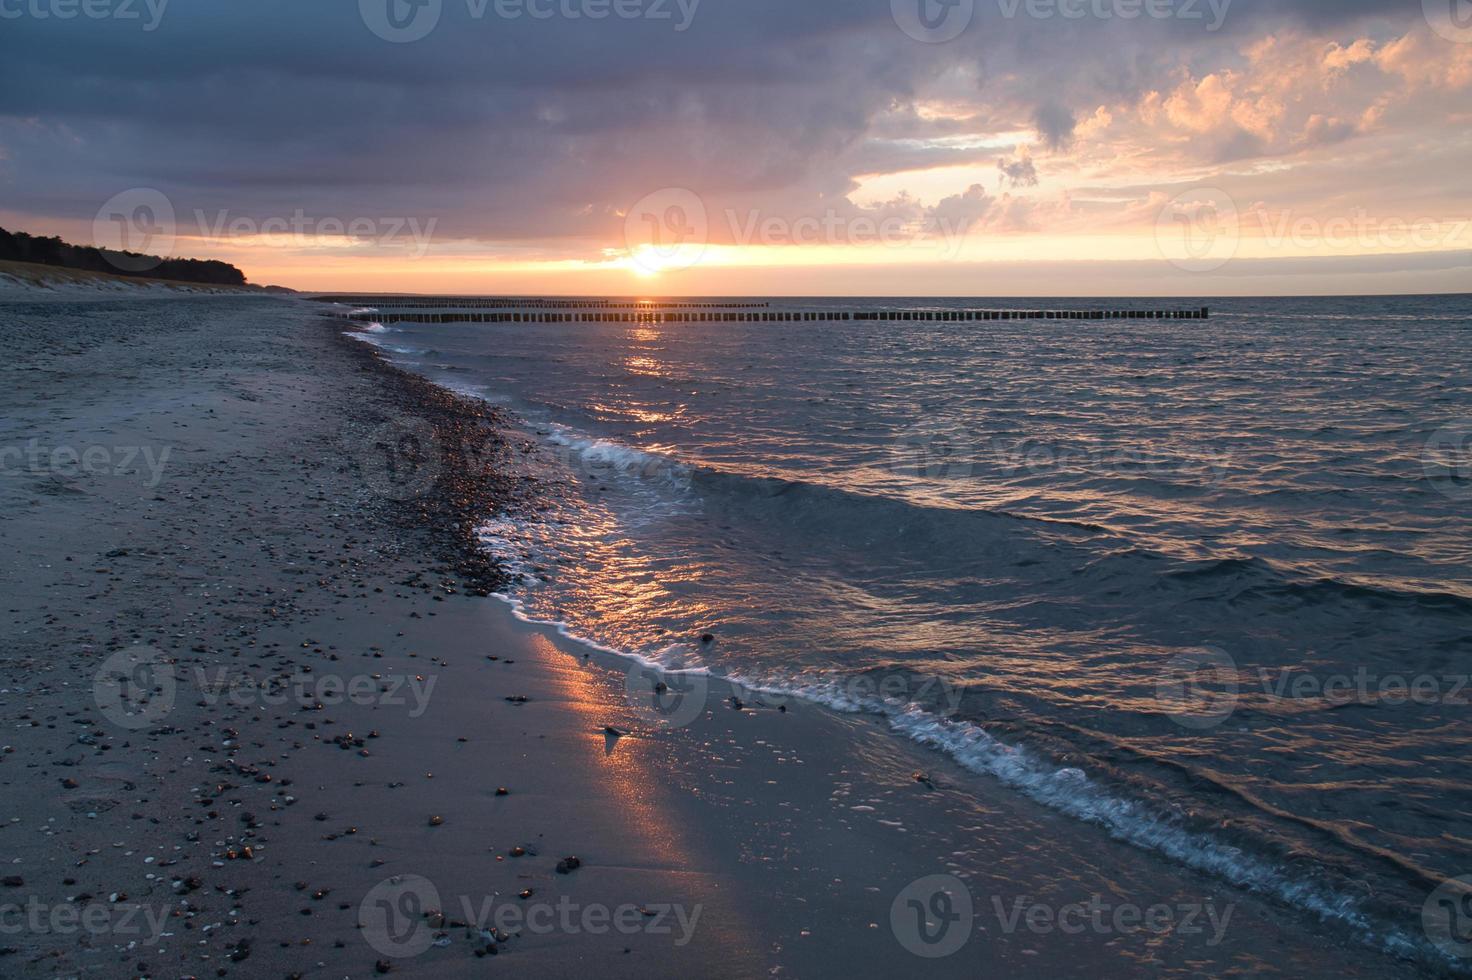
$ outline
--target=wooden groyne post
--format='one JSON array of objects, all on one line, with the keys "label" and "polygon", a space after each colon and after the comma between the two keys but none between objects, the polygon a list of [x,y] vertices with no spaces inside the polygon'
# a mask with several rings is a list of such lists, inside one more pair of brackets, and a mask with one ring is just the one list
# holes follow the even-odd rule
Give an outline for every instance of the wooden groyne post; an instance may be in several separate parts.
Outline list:
[{"label": "wooden groyne post", "polygon": [[561,323],[566,322],[625,323],[820,322],[968,322],[1046,320],[1092,321],[1113,320],[1209,320],[1209,307],[1172,310],[1097,309],[1091,310],[890,310],[868,311],[816,310],[770,311],[767,303],[739,304],[731,308],[720,304],[649,304],[572,307],[580,312],[548,312],[546,307],[525,307],[497,312],[475,312],[488,308],[483,305],[459,304],[460,312],[399,312],[431,308],[452,308],[458,304],[394,303],[378,298],[377,306],[390,308],[374,313],[330,312],[326,314],[359,322],[444,324],[451,323]]}]

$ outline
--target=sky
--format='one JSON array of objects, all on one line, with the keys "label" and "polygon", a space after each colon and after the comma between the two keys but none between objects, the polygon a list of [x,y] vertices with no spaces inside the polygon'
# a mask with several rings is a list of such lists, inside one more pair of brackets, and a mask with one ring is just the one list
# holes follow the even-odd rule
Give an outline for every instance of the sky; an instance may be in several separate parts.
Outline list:
[{"label": "sky", "polygon": [[0,226],[104,246],[233,261],[254,281],[312,290],[631,295],[1196,295],[1472,292],[1472,0],[321,0],[0,0]]}]

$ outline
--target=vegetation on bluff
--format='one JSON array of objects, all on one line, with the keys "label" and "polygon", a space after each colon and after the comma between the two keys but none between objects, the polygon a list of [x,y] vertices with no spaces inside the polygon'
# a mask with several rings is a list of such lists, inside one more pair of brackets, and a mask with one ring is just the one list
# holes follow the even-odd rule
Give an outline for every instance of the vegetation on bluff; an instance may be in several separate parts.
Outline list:
[{"label": "vegetation on bluff", "polygon": [[237,267],[221,261],[160,257],[70,244],[57,237],[39,237],[0,228],[0,260],[32,263],[92,272],[212,285],[241,286],[246,285],[246,277]]}]

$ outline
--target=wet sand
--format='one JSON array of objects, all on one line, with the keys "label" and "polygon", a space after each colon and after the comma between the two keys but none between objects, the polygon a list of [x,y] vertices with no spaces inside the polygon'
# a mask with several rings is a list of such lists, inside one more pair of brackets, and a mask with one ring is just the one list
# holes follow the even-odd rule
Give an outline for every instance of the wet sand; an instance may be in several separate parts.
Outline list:
[{"label": "wet sand", "polygon": [[9,355],[0,366],[0,447],[8,450],[0,483],[0,910],[0,974],[8,976],[460,976],[500,967],[524,976],[890,976],[1407,975],[1403,965],[1312,922],[1061,816],[886,732],[878,721],[723,688],[664,691],[626,662],[517,621],[492,593],[498,572],[472,544],[474,521],[494,509],[536,507],[537,479],[519,467],[525,440],[498,415],[390,369],[303,304],[274,298],[0,304]]}]

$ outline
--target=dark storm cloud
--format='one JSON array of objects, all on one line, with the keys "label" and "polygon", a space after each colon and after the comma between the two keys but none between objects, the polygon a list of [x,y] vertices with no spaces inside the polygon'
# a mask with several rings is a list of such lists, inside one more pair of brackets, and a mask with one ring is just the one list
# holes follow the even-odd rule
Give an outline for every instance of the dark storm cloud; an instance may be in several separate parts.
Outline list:
[{"label": "dark storm cloud", "polygon": [[[1319,27],[1384,15],[1405,23],[1405,4],[1387,0],[1234,0],[1216,33],[1187,20],[1038,20],[1009,2],[979,0],[968,30],[947,45],[918,43],[898,29],[888,0],[801,3],[781,0],[622,0],[646,15],[593,19],[499,17],[495,0],[476,18],[476,0],[444,0],[440,22],[424,39],[392,44],[371,32],[356,2],[306,3],[296,0],[170,0],[153,28],[120,19],[36,17],[57,0],[0,0],[0,210],[90,220],[100,202],[125,187],[158,187],[187,215],[196,209],[264,218],[307,206],[319,215],[435,217],[443,235],[493,240],[618,237],[622,208],[658,187],[691,187],[717,208],[730,204],[795,215],[841,205],[854,176],[877,164],[991,160],[997,151],[926,147],[924,140],[959,128],[954,122],[909,120],[914,143],[874,142],[874,129],[923,88],[960,71],[978,80],[965,95],[1036,129],[1045,144],[1064,147],[1078,119],[1105,95],[1144,92],[1201,53],[1229,50],[1233,38],[1262,36],[1277,25]],[[599,0],[557,0],[552,10],[585,10]]]},{"label": "dark storm cloud", "polygon": [[1072,139],[1077,122],[1071,110],[1056,103],[1047,103],[1038,107],[1033,115],[1034,123],[1040,140],[1051,149],[1065,148]]}]

